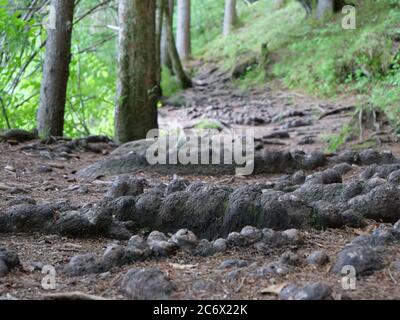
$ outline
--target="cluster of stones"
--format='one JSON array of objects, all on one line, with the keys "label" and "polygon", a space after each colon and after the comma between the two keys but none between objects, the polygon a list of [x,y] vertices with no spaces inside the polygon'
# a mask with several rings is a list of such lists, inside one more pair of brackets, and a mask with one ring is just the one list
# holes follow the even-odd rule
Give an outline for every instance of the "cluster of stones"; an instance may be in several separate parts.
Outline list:
[{"label": "cluster of stones", "polygon": [[211,241],[205,239],[199,240],[194,233],[186,229],[182,229],[178,231],[169,238],[163,233],[158,231],[153,231],[145,238],[139,235],[135,235],[130,238],[126,246],[115,244],[108,246],[101,258],[99,258],[93,253],[75,256],[70,261],[64,268],[64,272],[70,276],[81,276],[86,274],[106,272],[113,268],[152,258],[159,258],[171,256],[177,253],[178,249],[194,255],[206,257],[219,253],[224,252],[230,248],[237,247],[252,247],[263,253],[269,252],[273,248],[292,245],[300,245],[303,241],[300,232],[294,229],[278,232],[268,229],[261,230],[247,225],[241,232],[233,232],[229,234],[227,238],[221,238]]},{"label": "cluster of stones", "polygon": [[[174,180],[169,185],[159,184],[147,189],[144,180],[123,176],[116,179],[101,202],[93,206],[89,205],[82,208],[73,208],[64,203],[48,205],[38,205],[24,204],[12,207],[0,215],[0,232],[35,232],[52,233],[74,237],[91,237],[100,236],[118,239],[128,239],[140,229],[160,230],[165,233],[174,233],[180,228],[188,228],[201,238],[212,239],[226,236],[231,232],[249,225],[277,230],[312,228],[334,228],[344,226],[359,227],[363,225],[365,218],[394,223],[400,218],[400,163],[389,163],[396,161],[391,154],[368,150],[361,153],[345,152],[336,157],[337,164],[330,168],[308,176],[301,170],[279,178],[275,181],[235,187],[213,185],[199,182],[190,183],[184,180]],[[360,162],[365,163],[373,163],[362,172],[359,178],[342,184],[342,175],[353,169],[349,162]]]}]

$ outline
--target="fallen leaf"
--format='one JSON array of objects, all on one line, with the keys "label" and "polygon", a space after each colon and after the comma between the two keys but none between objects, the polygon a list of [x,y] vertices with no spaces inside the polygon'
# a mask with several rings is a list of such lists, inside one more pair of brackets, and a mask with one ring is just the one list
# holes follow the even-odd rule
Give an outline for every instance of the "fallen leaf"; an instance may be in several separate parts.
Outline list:
[{"label": "fallen leaf", "polygon": [[288,284],[287,282],[279,284],[269,286],[269,287],[261,289],[260,292],[262,294],[272,294],[279,295],[280,293]]},{"label": "fallen leaf", "polygon": [[169,263],[169,265],[175,269],[179,270],[183,270],[192,269],[198,266],[198,264],[193,264],[195,265],[190,264],[182,265],[184,264]]}]

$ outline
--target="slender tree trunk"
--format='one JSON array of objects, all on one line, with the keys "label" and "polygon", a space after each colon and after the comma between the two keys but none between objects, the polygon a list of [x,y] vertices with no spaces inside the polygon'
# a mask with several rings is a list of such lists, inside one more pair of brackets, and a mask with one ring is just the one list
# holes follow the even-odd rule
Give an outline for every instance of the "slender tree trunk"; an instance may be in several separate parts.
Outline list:
[{"label": "slender tree trunk", "polygon": [[191,54],[191,26],[190,28],[191,22],[191,0],[177,0],[177,33],[176,46],[181,60],[185,61],[189,59]]},{"label": "slender tree trunk", "polygon": [[223,31],[223,35],[225,36],[229,35],[234,28],[237,22],[237,17],[236,4],[236,0],[225,0],[225,11],[224,18]]},{"label": "slender tree trunk", "polygon": [[168,22],[166,18],[164,19],[163,20],[163,24],[161,38],[161,64],[166,67],[172,71],[172,62],[170,58],[169,51],[169,45],[167,32],[168,28],[168,23],[173,24],[174,1],[174,0],[168,0],[169,12],[171,12],[170,20],[172,21]]},{"label": "slender tree trunk", "polygon": [[69,75],[69,66],[71,59],[71,41],[73,24],[74,6],[74,1],[56,0],[51,0],[50,4],[54,7],[57,14],[56,25],[56,29],[48,29],[48,36],[46,44],[46,53],[43,71],[43,77],[41,85],[39,110],[37,116],[37,124],[40,137],[59,136],[63,135],[64,120],[67,86]]},{"label": "slender tree trunk", "polygon": [[115,118],[115,138],[117,143],[122,143],[145,138],[149,130],[158,128],[157,115],[158,88],[157,79],[156,54],[156,0],[119,0],[119,19],[120,23],[119,38],[119,52],[118,73],[117,96]]},{"label": "slender tree trunk", "polygon": [[325,17],[328,14],[332,14],[333,12],[334,5],[333,4],[333,0],[318,0],[317,13],[317,19],[321,19]]},{"label": "slender tree trunk", "polygon": [[158,86],[160,89],[160,96],[161,94],[161,66],[162,68],[161,61],[161,40],[163,23],[164,17],[162,7],[162,2],[165,0],[156,0],[157,9],[156,10],[156,60],[157,76],[157,80]]},{"label": "slender tree trunk", "polygon": [[175,43],[173,32],[172,21],[171,16],[172,14],[169,7],[165,3],[163,9],[165,13],[165,20],[168,22],[166,26],[167,28],[167,37],[169,45],[168,44],[169,51],[169,55],[171,59],[174,71],[181,83],[182,88],[186,89],[192,87],[192,82],[190,78],[186,74],[182,66],[178,52]]}]

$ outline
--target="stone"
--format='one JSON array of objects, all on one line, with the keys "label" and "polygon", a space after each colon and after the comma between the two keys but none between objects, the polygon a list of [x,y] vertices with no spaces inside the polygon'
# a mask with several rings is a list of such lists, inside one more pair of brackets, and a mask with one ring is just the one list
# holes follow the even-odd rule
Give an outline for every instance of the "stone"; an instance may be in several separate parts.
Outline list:
[{"label": "stone", "polygon": [[185,249],[191,249],[195,247],[198,241],[196,235],[192,232],[187,229],[181,229],[175,233],[171,238],[172,243],[173,243],[179,247]]},{"label": "stone", "polygon": [[346,247],[340,252],[334,265],[331,272],[337,274],[341,274],[343,267],[348,266],[352,266],[355,268],[357,276],[361,276],[370,274],[375,271],[382,269],[384,267],[383,260],[379,253],[373,249],[367,246],[361,246],[353,245],[355,246]]},{"label": "stone", "polygon": [[262,234],[261,230],[251,226],[246,226],[241,230],[240,235],[243,236],[247,244],[253,244],[257,242],[262,238]]},{"label": "stone", "polygon": [[293,245],[300,244],[303,242],[303,238],[299,230],[295,229],[290,229],[283,231],[281,234],[285,241],[286,242],[289,244]]},{"label": "stone", "polygon": [[326,284],[319,282],[308,284],[303,287],[299,287],[298,285],[289,284],[279,293],[279,298],[283,300],[333,300],[332,293],[332,288]]},{"label": "stone", "polygon": [[166,241],[149,241],[148,244],[154,256],[159,257],[167,257],[175,254],[178,248],[176,245],[170,242]]},{"label": "stone", "polygon": [[400,219],[400,189],[390,184],[384,184],[375,188],[366,194],[358,196],[350,200],[349,203],[350,208],[357,212],[361,212],[365,218],[373,219],[377,221],[394,222]]},{"label": "stone", "polygon": [[360,228],[364,227],[366,223],[364,218],[362,214],[358,212],[351,209],[350,209],[341,213],[341,217],[344,225],[354,228]]},{"label": "stone", "polygon": [[114,267],[121,266],[125,265],[128,261],[126,259],[126,252],[124,247],[120,245],[111,245],[106,248],[106,249],[102,257],[101,262],[101,263],[104,268],[104,270],[108,270]]},{"label": "stone", "polygon": [[380,163],[381,157],[380,153],[378,151],[371,149],[366,149],[359,153],[359,158],[362,165],[367,165],[376,164]]},{"label": "stone", "polygon": [[194,255],[198,255],[204,257],[212,256],[216,251],[216,250],[211,242],[206,239],[202,239],[202,240],[198,242],[197,246],[194,248],[193,253]]},{"label": "stone", "polygon": [[340,175],[344,175],[349,172],[352,171],[352,167],[349,163],[343,162],[345,163],[340,163],[334,166],[333,169],[334,170]]},{"label": "stone", "polygon": [[392,172],[388,177],[388,182],[395,185],[400,185],[400,170],[399,170]]},{"label": "stone", "polygon": [[244,236],[237,232],[232,232],[228,234],[227,241],[228,246],[245,246],[246,244],[246,240]]},{"label": "stone", "polygon": [[301,258],[296,254],[290,251],[287,251],[280,257],[279,264],[291,266],[299,266],[303,263]]},{"label": "stone", "polygon": [[147,240],[148,243],[154,241],[168,241],[168,239],[164,233],[157,231],[153,231],[148,235]]},{"label": "stone", "polygon": [[142,269],[134,268],[136,269],[130,269],[124,277],[120,286],[121,291],[128,299],[135,300],[160,300],[169,299],[172,293],[176,290],[176,286],[166,277],[162,271],[156,268]]},{"label": "stone", "polygon": [[283,276],[287,275],[290,271],[290,266],[281,264],[279,261],[275,261],[267,264],[261,267],[256,269],[255,274],[256,276],[261,277],[279,276]]},{"label": "stone", "polygon": [[91,236],[92,234],[91,224],[85,215],[79,211],[68,211],[60,214],[60,216],[49,229],[50,233],[54,233],[66,236],[81,238],[86,238]]},{"label": "stone", "polygon": [[3,260],[0,260],[0,278],[5,276],[9,271],[9,270],[6,264]]},{"label": "stone", "polygon": [[229,259],[224,261],[219,265],[219,269],[227,269],[235,267],[238,268],[242,268],[247,266],[248,264],[246,261],[237,259]]},{"label": "stone", "polygon": [[3,261],[9,270],[13,270],[12,269],[21,267],[21,264],[17,253],[13,251],[5,249],[6,248],[0,247],[0,260]]},{"label": "stone", "polygon": [[144,185],[144,181],[141,179],[132,178],[127,176],[120,176],[115,180],[107,191],[106,196],[114,199],[119,197],[126,196],[137,196],[143,193]]},{"label": "stone", "polygon": [[189,184],[188,180],[177,179],[175,179],[170,182],[170,184],[169,182],[166,188],[165,193],[164,195],[167,196],[175,192],[182,191],[186,190]]},{"label": "stone", "polygon": [[220,239],[216,239],[212,244],[213,244],[213,247],[216,252],[224,252],[226,251],[228,246],[227,242],[228,241],[222,238],[218,238]]},{"label": "stone", "polygon": [[313,252],[309,255],[308,256],[306,260],[309,265],[321,266],[324,265],[329,262],[329,257],[324,251],[318,250],[320,251],[315,251]]},{"label": "stone", "polygon": [[129,240],[132,235],[132,233],[127,229],[126,224],[120,221],[112,221],[112,222],[108,230],[107,235],[109,238],[119,240]]},{"label": "stone", "polygon": [[55,212],[55,208],[51,205],[37,205],[23,204],[12,207],[7,210],[6,214],[8,217],[9,222],[14,232],[24,232],[28,233],[37,232],[43,232],[54,220]]},{"label": "stone", "polygon": [[104,271],[103,265],[98,261],[96,256],[91,253],[81,255],[77,255],[71,258],[70,262],[66,265],[64,269],[64,273],[72,277],[81,276],[91,274],[95,274],[100,273]]}]

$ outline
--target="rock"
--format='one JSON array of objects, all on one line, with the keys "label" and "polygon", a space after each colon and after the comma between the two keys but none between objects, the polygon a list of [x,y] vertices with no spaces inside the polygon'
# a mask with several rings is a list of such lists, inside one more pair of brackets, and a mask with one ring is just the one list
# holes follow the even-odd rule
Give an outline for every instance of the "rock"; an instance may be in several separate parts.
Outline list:
[{"label": "rock", "polygon": [[9,271],[9,270],[6,264],[3,260],[0,260],[0,278],[5,276]]},{"label": "rock", "polygon": [[394,262],[392,262],[391,266],[396,272],[400,272],[400,259],[395,260]]},{"label": "rock", "polygon": [[213,248],[214,248],[216,252],[225,252],[227,249],[227,240],[226,240],[222,238],[218,238],[220,239],[216,239],[213,243]]},{"label": "rock", "polygon": [[110,227],[113,221],[113,217],[112,212],[107,206],[103,206],[103,204],[101,204],[96,208],[88,210],[85,214],[88,220],[91,225],[92,233],[95,235],[103,235],[107,234]]},{"label": "rock", "polygon": [[293,245],[301,244],[303,241],[303,239],[301,233],[296,229],[290,229],[283,231],[281,234],[286,243]]},{"label": "rock", "polygon": [[305,174],[303,170],[298,170],[300,171],[296,171],[291,177],[291,180],[294,185],[300,185],[304,183],[306,178]]},{"label": "rock", "polygon": [[107,204],[107,208],[112,211],[113,216],[118,220],[123,221],[133,221],[139,223],[140,223],[140,221],[136,221],[137,214],[136,205],[136,198],[132,196],[123,196],[118,198]]},{"label": "rock", "polygon": [[54,221],[55,209],[52,205],[30,205],[25,204],[21,205],[18,205],[11,208],[6,212],[10,225],[14,232],[24,232],[28,233],[37,232],[42,232]]},{"label": "rock", "polygon": [[4,276],[5,275],[10,271],[13,269],[22,267],[21,266],[21,265],[18,255],[13,251],[8,250],[4,248],[0,247],[0,277]]},{"label": "rock", "polygon": [[126,176],[120,176],[114,181],[109,189],[106,194],[106,196],[114,199],[119,197],[126,196],[137,196],[143,193],[144,181],[140,179],[133,178]]},{"label": "rock", "polygon": [[121,266],[122,266],[129,262],[126,258],[126,251],[124,247],[120,245],[111,245],[106,248],[106,249],[102,257],[101,262],[101,263],[104,268],[104,270],[108,270],[114,267]]},{"label": "rock", "polygon": [[172,244],[173,243],[179,247],[185,249],[191,249],[195,247],[198,241],[196,235],[192,232],[186,229],[182,229],[178,231],[171,237]]},{"label": "rock", "polygon": [[175,192],[182,191],[186,190],[186,189],[189,184],[189,180],[175,179],[168,183],[168,184],[165,191],[165,196],[167,196]]},{"label": "rock", "polygon": [[306,260],[309,265],[312,265],[321,266],[329,262],[329,256],[323,251],[314,251],[308,256]]},{"label": "rock", "polygon": [[334,170],[340,175],[344,175],[352,170],[352,166],[348,163],[344,162],[345,163],[341,163],[334,166],[333,169]]},{"label": "rock", "polygon": [[342,216],[339,212],[338,208],[334,205],[328,202],[322,201],[318,201],[312,204],[315,211],[312,220],[313,227],[321,229],[326,228],[338,228],[343,226]]},{"label": "rock", "polygon": [[142,236],[138,235],[133,235],[129,240],[127,246],[130,247],[134,247],[138,249],[143,250],[147,248],[148,248],[148,246],[145,240]]},{"label": "rock", "polygon": [[170,242],[166,241],[150,241],[152,242],[148,242],[148,244],[154,256],[159,257],[167,257],[175,254],[177,250],[178,249],[176,245]]},{"label": "rock", "polygon": [[209,293],[210,292],[214,292],[216,289],[216,285],[214,281],[205,279],[201,279],[194,282],[192,286],[192,290],[196,292],[205,292]]},{"label": "rock", "polygon": [[186,228],[192,231],[200,238],[210,239],[216,236],[220,233],[222,219],[227,205],[228,199],[231,189],[227,188],[212,186],[207,186],[195,192],[181,191],[171,194],[165,198],[161,205],[156,224],[158,230],[169,232],[176,232],[178,228]]},{"label": "rock", "polygon": [[343,224],[349,227],[356,228],[361,228],[365,226],[365,221],[362,214],[351,209],[350,209],[341,213],[341,218],[343,222]]},{"label": "rock", "polygon": [[359,158],[362,165],[367,165],[376,164],[380,163],[381,157],[380,153],[378,151],[371,149],[366,149],[359,154]]},{"label": "rock", "polygon": [[330,272],[337,274],[341,274],[343,267],[347,266],[351,266],[355,268],[357,276],[367,275],[375,271],[383,268],[384,266],[382,258],[377,251],[369,247],[365,246],[358,246],[354,245],[356,246],[345,247],[339,254],[335,264]]},{"label": "rock", "polygon": [[315,137],[313,136],[306,136],[304,137],[303,137],[299,140],[298,144],[301,145],[307,145],[314,144],[315,142]]},{"label": "rock", "polygon": [[397,170],[393,172],[388,176],[388,182],[395,185],[400,185],[400,170]]},{"label": "rock", "polygon": [[150,233],[147,238],[147,243],[154,241],[168,241],[168,239],[164,233],[158,231],[154,231]]},{"label": "rock", "polygon": [[342,183],[342,179],[340,174],[335,170],[331,169],[327,169],[325,170],[317,173],[310,176],[306,178],[306,183],[323,184],[329,184]]},{"label": "rock", "polygon": [[129,240],[132,235],[133,234],[129,231],[124,223],[120,221],[113,221],[110,226],[107,234],[111,239],[122,240]]},{"label": "rock", "polygon": [[321,152],[319,151],[313,151],[313,152],[309,154],[305,154],[304,152],[296,150],[291,153],[291,154],[293,158],[299,165],[301,169],[308,170],[313,170],[326,164],[327,160],[326,156]]},{"label": "rock", "polygon": [[253,244],[257,242],[262,238],[262,234],[261,230],[251,226],[246,226],[241,230],[240,235],[243,236],[247,244]]},{"label": "rock", "polygon": [[359,157],[358,153],[350,150],[345,150],[341,152],[336,156],[331,159],[333,163],[342,163],[355,164],[359,163]]},{"label": "rock", "polygon": [[135,221],[139,228],[145,228],[154,229],[163,199],[163,195],[164,191],[162,193],[158,190],[152,190],[147,192],[137,197],[136,202]]},{"label": "rock", "polygon": [[243,260],[233,259],[229,259],[224,261],[220,264],[219,269],[226,269],[235,267],[240,268],[246,267],[248,264],[247,262]]},{"label": "rock", "polygon": [[70,262],[66,265],[64,269],[64,273],[71,277],[87,275],[88,274],[93,274],[100,273],[104,271],[103,265],[98,261],[96,256],[91,253],[81,255],[77,255],[71,258]]},{"label": "rock", "polygon": [[227,241],[228,246],[244,246],[247,244],[246,240],[244,236],[237,232],[232,232],[228,234]]},{"label": "rock", "polygon": [[168,299],[170,296],[176,289],[175,285],[167,278],[161,270],[155,268],[145,269],[136,269],[130,269],[124,277],[121,284],[120,289],[128,299],[135,300],[161,300]]},{"label": "rock", "polygon": [[78,211],[68,211],[61,214],[60,216],[49,229],[50,233],[54,233],[66,236],[81,238],[90,237],[92,234],[91,224],[85,215]]},{"label": "rock", "polygon": [[279,298],[283,300],[333,300],[331,287],[321,282],[315,282],[307,285],[302,288],[296,285],[289,285],[284,288],[279,295]]},{"label": "rock", "polygon": [[255,271],[256,276],[261,277],[279,276],[283,276],[287,275],[290,271],[290,266],[281,264],[278,260],[278,262],[272,262],[265,265],[259,268]]},{"label": "rock", "polygon": [[291,266],[300,266],[302,263],[302,259],[296,254],[290,251],[287,251],[280,257],[279,264]]},{"label": "rock", "polygon": [[378,220],[376,221],[394,222],[400,219],[400,190],[394,186],[389,184],[384,184],[375,188],[365,195],[361,195],[354,198],[349,201],[350,208],[357,212],[363,213],[364,217],[371,219]]},{"label": "rock", "polygon": [[13,199],[9,201],[8,201],[7,205],[11,207],[19,205],[36,205],[36,201],[30,197],[22,195],[20,195]]},{"label": "rock", "polygon": [[194,255],[197,255],[205,257],[212,256],[216,251],[216,250],[211,242],[206,239],[202,239],[197,245],[193,251]]}]

